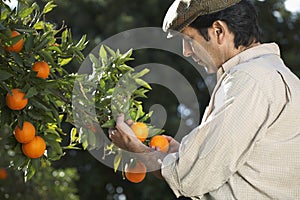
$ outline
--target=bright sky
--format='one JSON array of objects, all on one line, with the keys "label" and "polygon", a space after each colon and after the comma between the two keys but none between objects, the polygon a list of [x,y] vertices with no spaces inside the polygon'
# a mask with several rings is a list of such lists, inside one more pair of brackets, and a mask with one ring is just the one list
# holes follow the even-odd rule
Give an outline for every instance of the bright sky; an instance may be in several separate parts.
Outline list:
[{"label": "bright sky", "polygon": [[15,8],[17,6],[18,2],[17,0],[9,0],[11,1],[7,0],[3,0],[3,2],[10,6],[11,9]]},{"label": "bright sky", "polygon": [[292,12],[300,12],[300,0],[286,0],[285,3],[285,5],[286,9]]}]

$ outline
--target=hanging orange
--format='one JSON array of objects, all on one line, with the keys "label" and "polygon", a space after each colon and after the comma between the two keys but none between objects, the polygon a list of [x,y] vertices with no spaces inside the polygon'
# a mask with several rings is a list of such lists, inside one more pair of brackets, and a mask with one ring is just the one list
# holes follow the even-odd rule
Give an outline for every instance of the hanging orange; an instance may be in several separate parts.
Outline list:
[{"label": "hanging orange", "polygon": [[[5,49],[7,51],[16,52],[20,52],[22,49],[24,44],[24,40],[22,39],[19,40],[19,41],[14,44],[10,46],[6,46]],[[20,33],[16,31],[12,31],[11,34],[11,38],[16,37],[16,36],[20,35]]]},{"label": "hanging orange", "polygon": [[146,172],[147,170],[145,164],[139,161],[134,161],[136,162],[130,162],[128,166],[127,164],[125,167],[125,176],[129,181],[134,183],[138,183],[144,180],[146,176]]},{"label": "hanging orange", "polygon": [[6,99],[6,103],[9,108],[13,110],[20,110],[26,107],[27,103],[28,103],[28,99],[26,98],[25,97],[26,94],[19,89],[17,87],[16,89],[12,89],[11,93],[13,94],[7,93]]},{"label": "hanging orange", "polygon": [[34,139],[36,132],[36,130],[32,123],[28,122],[29,121],[24,121],[22,129],[21,130],[18,124],[16,127],[14,133],[14,135],[16,139],[19,143],[28,143]]},{"label": "hanging orange", "polygon": [[142,142],[146,140],[148,136],[149,132],[148,128],[146,124],[141,122],[134,122],[130,127],[138,139]]},{"label": "hanging orange", "polygon": [[40,78],[44,79],[48,78],[48,77],[50,73],[50,68],[48,64],[44,61],[37,61],[39,62],[35,62],[32,67],[32,70],[38,73],[35,75]]},{"label": "hanging orange", "polygon": [[5,180],[7,177],[8,176],[7,171],[5,168],[0,168],[0,180]]},{"label": "hanging orange", "polygon": [[169,143],[165,136],[160,135],[156,135],[152,137],[149,143],[149,146],[152,147],[158,147],[161,152],[167,153],[169,149]]},{"label": "hanging orange", "polygon": [[22,150],[25,155],[30,158],[37,158],[41,157],[46,149],[46,144],[43,138],[39,136],[35,136],[33,140],[28,143],[24,144],[22,144]]}]

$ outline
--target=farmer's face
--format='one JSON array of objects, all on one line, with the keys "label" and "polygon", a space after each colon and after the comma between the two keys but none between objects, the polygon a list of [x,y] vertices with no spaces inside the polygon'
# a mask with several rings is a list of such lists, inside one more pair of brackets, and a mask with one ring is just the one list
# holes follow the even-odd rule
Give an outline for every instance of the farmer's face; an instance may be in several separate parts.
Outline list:
[{"label": "farmer's face", "polygon": [[217,43],[215,41],[210,35],[210,41],[206,41],[202,35],[194,28],[188,26],[181,32],[184,34],[183,41],[183,55],[186,57],[192,57],[195,62],[200,65],[205,67],[206,71],[209,73],[213,73],[217,71],[218,67],[220,67],[222,63],[221,64],[217,56],[221,53]]}]

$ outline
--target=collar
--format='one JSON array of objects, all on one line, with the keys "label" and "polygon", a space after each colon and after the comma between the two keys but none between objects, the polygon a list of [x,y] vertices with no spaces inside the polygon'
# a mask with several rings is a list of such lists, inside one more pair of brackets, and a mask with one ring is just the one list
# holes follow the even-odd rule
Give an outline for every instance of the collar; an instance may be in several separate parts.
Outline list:
[{"label": "collar", "polygon": [[223,74],[228,72],[230,69],[239,64],[260,56],[268,54],[274,54],[280,56],[280,50],[277,44],[275,43],[264,43],[266,44],[261,44],[245,50],[238,54],[233,57],[227,61],[218,69],[217,74],[217,79],[219,80]]}]

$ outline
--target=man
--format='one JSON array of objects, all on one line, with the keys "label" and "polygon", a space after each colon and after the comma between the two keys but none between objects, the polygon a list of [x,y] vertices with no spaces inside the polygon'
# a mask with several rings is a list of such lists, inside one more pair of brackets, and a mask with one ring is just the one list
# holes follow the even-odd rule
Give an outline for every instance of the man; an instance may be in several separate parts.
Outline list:
[{"label": "man", "polygon": [[179,143],[167,136],[171,147],[168,154],[153,150],[140,142],[134,137],[130,128],[124,121],[124,115],[120,116],[117,120],[116,130],[110,131],[110,138],[119,147],[132,152],[141,153],[139,157],[145,162],[148,168],[158,170],[177,196],[185,196],[194,199],[251,199],[255,200],[262,199],[300,199],[300,128],[299,124],[300,112],[300,81],[284,64],[280,57],[279,47],[274,43],[264,44],[259,43],[259,29],[257,23],[257,16],[253,5],[247,0],[176,0],[169,9],[164,21],[163,29],[171,36],[178,31],[183,33],[183,54],[191,57],[210,72],[217,70],[218,81],[202,120],[201,124],[190,133]]}]

